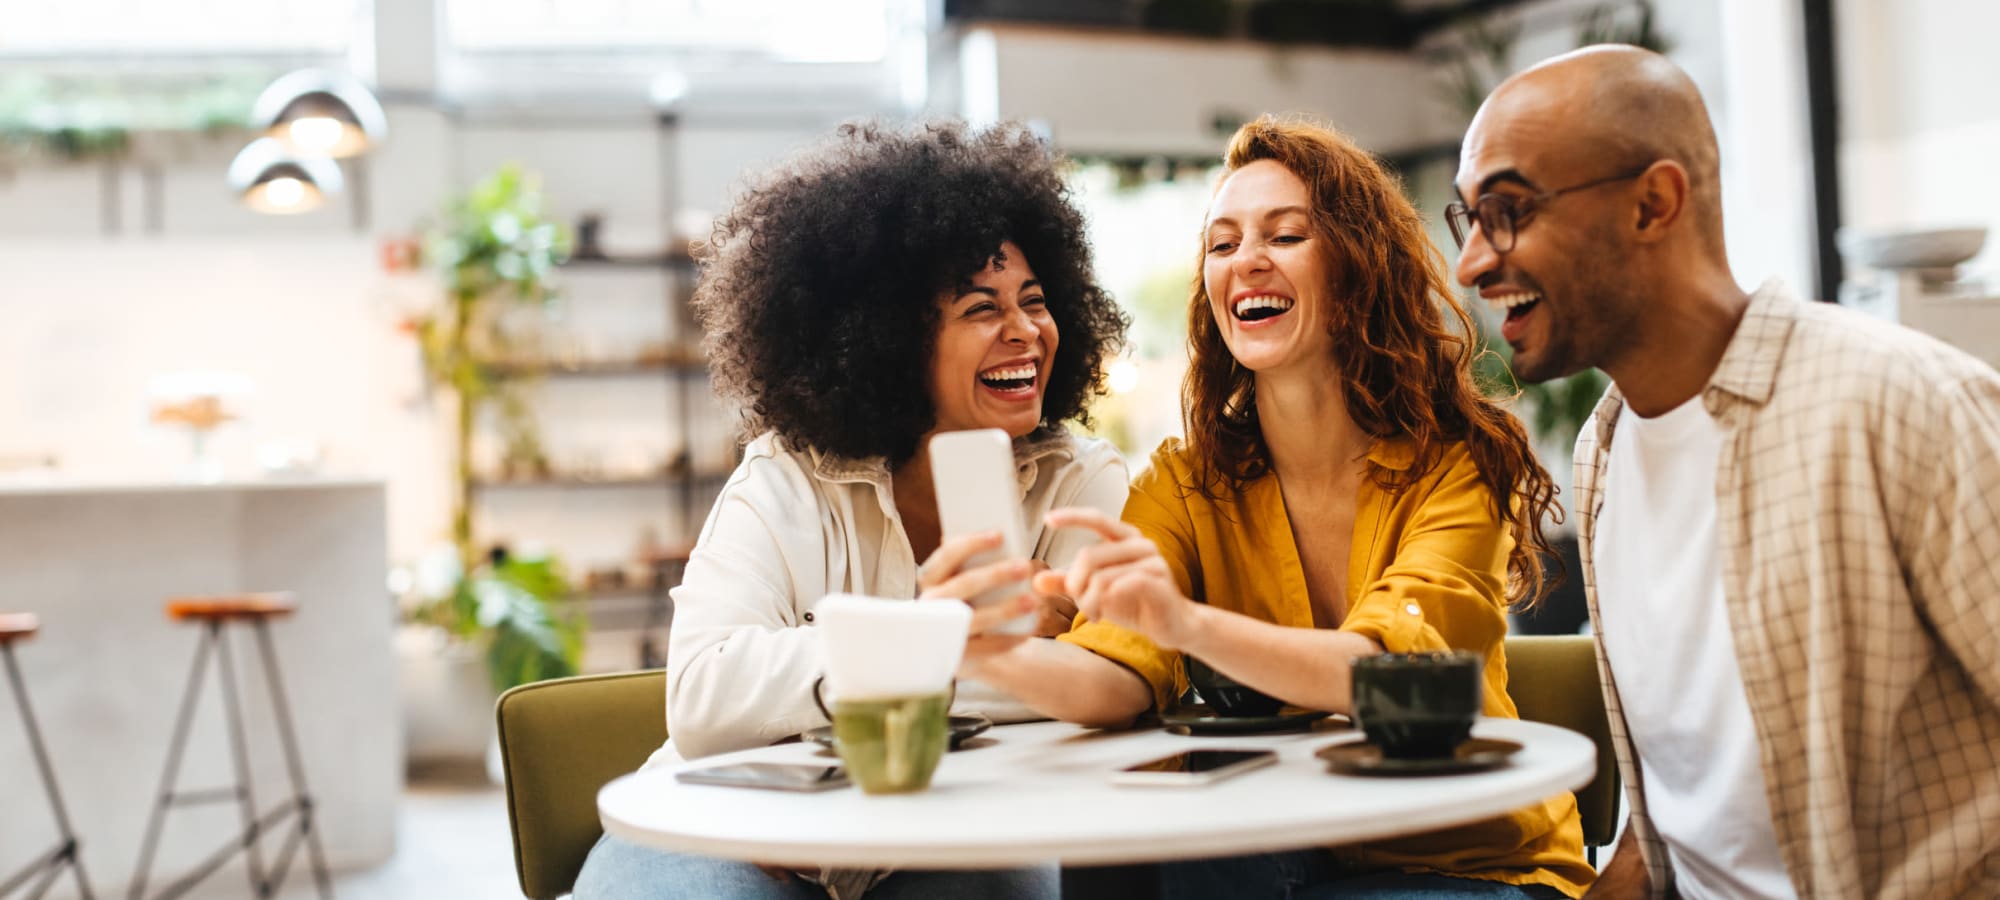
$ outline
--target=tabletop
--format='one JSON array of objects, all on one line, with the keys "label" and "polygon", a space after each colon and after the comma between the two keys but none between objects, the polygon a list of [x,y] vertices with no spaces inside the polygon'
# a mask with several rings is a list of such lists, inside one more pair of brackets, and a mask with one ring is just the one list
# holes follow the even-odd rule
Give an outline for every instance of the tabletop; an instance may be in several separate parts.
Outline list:
[{"label": "tabletop", "polygon": [[[1554,726],[1508,719],[1481,719],[1472,733],[1524,745],[1505,765],[1483,772],[1415,777],[1333,775],[1313,753],[1328,745],[1361,739],[1353,730],[1254,736],[1189,736],[1159,730],[1099,731],[1065,723],[1041,722],[998,727],[943,759],[928,792],[871,797],[852,787],[812,794],[679,783],[673,774],[680,769],[743,761],[827,763],[817,745],[787,743],[633,773],[610,782],[597,796],[605,831],[633,843],[668,850],[772,864],[869,868],[998,868],[1056,861],[1071,865],[1101,865],[1231,855],[1388,838],[1491,818],[1587,783],[1594,775],[1596,750],[1589,738]],[[1201,788],[1113,785],[1113,771],[1188,748],[1274,748],[1281,762]]]}]

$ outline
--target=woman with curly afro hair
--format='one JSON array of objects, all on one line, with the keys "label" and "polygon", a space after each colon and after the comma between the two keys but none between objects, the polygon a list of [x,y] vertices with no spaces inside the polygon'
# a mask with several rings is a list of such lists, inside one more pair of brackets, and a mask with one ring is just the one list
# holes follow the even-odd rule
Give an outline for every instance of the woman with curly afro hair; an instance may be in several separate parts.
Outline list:
[{"label": "woman with curly afro hair", "polygon": [[[812,626],[816,603],[835,591],[891,598],[962,598],[1026,580],[1036,570],[1063,566],[1096,536],[1039,525],[1052,508],[1080,506],[1116,515],[1129,484],[1123,461],[1107,443],[1071,436],[1064,423],[1086,421],[1087,403],[1103,389],[1105,364],[1121,349],[1127,319],[1094,279],[1082,218],[1071,203],[1058,159],[1043,141],[1017,125],[973,131],[959,124],[936,123],[904,128],[853,124],[750,184],[696,254],[703,273],[694,300],[716,389],[739,406],[752,439],[709,515],[677,589],[665,697],[671,738],[650,764],[766,745],[828,723],[811,693],[821,665]],[[592,853],[577,882],[578,899],[678,897],[1055,897],[1055,867],[985,872],[783,871],[723,860],[657,852],[607,838]],[[1032,556],[968,567],[968,558],[1000,545],[997,534],[942,540],[926,445],[935,433],[1000,428],[1013,438],[1015,482]],[[985,634],[1002,622],[1033,616],[1041,636],[1068,631],[1075,604],[1057,594],[1024,594],[974,611],[974,642],[1054,644],[1039,637]],[[1035,717],[1023,703],[974,679],[960,678],[953,712],[978,712],[1002,722]]]}]

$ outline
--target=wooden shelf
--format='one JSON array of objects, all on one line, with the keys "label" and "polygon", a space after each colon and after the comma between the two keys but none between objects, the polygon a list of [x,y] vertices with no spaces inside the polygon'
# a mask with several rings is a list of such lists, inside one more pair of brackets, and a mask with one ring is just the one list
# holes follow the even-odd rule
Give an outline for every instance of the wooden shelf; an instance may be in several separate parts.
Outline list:
[{"label": "wooden shelf", "polygon": [[696,264],[692,257],[684,254],[669,253],[654,255],[626,255],[581,257],[575,255],[561,264],[566,267],[583,268],[666,269],[691,272],[695,270]]},{"label": "wooden shelf", "polygon": [[730,471],[695,472],[691,477],[673,474],[626,476],[587,477],[562,475],[531,479],[474,478],[470,483],[475,489],[522,489],[629,488],[649,488],[670,489],[678,487],[688,479],[698,486],[724,481],[730,475]]},{"label": "wooden shelf", "polygon": [[654,592],[658,592],[658,596],[666,596],[666,592],[673,588],[640,588],[640,586],[628,586],[628,588],[579,588],[570,592],[570,600],[580,600],[594,604],[598,602],[645,602],[654,598]]},{"label": "wooden shelf", "polygon": [[658,360],[591,360],[574,364],[552,363],[488,363],[482,367],[496,378],[570,377],[610,377],[665,373],[685,376],[706,375],[707,367],[703,361]]}]

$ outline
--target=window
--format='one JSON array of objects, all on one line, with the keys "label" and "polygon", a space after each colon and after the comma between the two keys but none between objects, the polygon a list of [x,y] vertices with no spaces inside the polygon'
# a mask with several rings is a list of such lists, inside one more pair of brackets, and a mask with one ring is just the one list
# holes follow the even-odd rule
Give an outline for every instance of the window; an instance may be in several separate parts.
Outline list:
[{"label": "window", "polygon": [[56,2],[10,4],[4,26],[0,26],[0,59],[84,56],[208,55],[221,56],[277,54],[330,55],[345,53],[366,29],[370,0],[206,0],[196,3],[149,0],[64,0]]},{"label": "window", "polygon": [[790,62],[880,62],[888,52],[890,0],[446,0],[447,33],[454,48],[464,53],[542,51],[556,53],[594,50],[748,52]]}]

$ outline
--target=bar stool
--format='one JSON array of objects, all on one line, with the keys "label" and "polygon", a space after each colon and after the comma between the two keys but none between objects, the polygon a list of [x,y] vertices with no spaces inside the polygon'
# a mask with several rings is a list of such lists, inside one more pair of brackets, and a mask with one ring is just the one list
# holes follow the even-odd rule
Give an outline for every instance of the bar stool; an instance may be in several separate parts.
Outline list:
[{"label": "bar stool", "polygon": [[14,654],[13,644],[33,636],[39,629],[38,619],[30,613],[0,613],[0,657],[4,657],[7,671],[31,750],[35,758],[59,832],[57,846],[29,864],[20,872],[0,882],[0,898],[9,897],[17,889],[39,876],[26,896],[41,897],[67,867],[72,873],[82,900],[94,900],[78,852],[78,843],[60,796],[46,748],[43,743]]},{"label": "bar stool", "polygon": [[[330,898],[333,894],[314,822],[313,801],[307,789],[293,726],[268,628],[269,620],[293,613],[297,606],[287,592],[170,598],[164,609],[171,620],[200,625],[202,631],[169,751],[163,780],[150,819],[129,896],[134,900],[145,898],[145,887],[166,813],[173,807],[234,801],[238,806],[244,828],[234,839],[154,896],[158,900],[182,896],[238,852],[247,855],[251,887],[259,899],[275,896],[301,843],[305,845],[319,897]],[[231,623],[249,624],[257,639],[289,776],[291,795],[269,812],[259,815],[251,783],[248,754],[235,675],[223,628]],[[197,703],[205,665],[211,651],[216,659],[236,783],[212,790],[175,792],[175,781]],[[277,858],[267,868],[260,852],[260,837],[295,814],[296,823]]]}]

